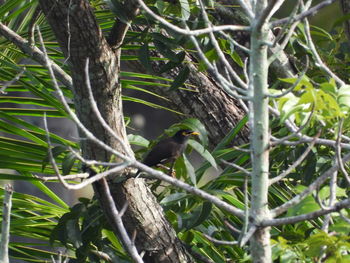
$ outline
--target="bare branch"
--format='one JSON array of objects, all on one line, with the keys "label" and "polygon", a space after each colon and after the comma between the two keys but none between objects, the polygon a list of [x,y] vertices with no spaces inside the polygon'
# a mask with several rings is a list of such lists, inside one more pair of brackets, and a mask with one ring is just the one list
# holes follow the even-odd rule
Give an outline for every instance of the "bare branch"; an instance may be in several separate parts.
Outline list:
[{"label": "bare branch", "polygon": [[[330,179],[329,185],[330,187],[330,194],[329,198],[328,207],[332,207],[335,203],[336,199],[337,179],[337,171],[333,173]],[[325,217],[322,227],[322,231],[323,230],[326,232],[328,232],[329,224],[331,220],[331,214],[326,214]]]},{"label": "bare branch", "polygon": [[240,166],[235,164],[235,163],[225,161],[224,159],[221,159],[221,163],[222,162],[232,167],[237,169],[238,170],[242,172],[246,175],[250,176],[252,174],[249,171],[244,168]]},{"label": "bare branch", "polygon": [[51,147],[53,147],[52,146],[47,125],[46,114],[44,116],[44,127],[46,132],[46,136],[48,144],[48,151],[50,162],[53,168],[58,179],[63,185],[66,188],[72,190],[78,190],[83,188],[95,182],[100,180],[105,177],[109,175],[114,174],[123,170],[129,166],[130,164],[129,162],[125,162],[123,163],[117,164],[117,166],[105,172],[99,173],[98,173],[94,176],[86,180],[81,183],[72,185],[66,182],[64,177],[60,174],[59,169],[54,158]]},{"label": "bare branch", "polygon": [[292,24],[293,24],[293,17],[295,16],[299,9],[301,2],[301,0],[298,0],[298,2],[295,6],[290,14],[289,19],[289,21],[285,24],[283,26],[277,35],[273,43],[273,46],[276,46],[281,39],[288,30],[289,25]]},{"label": "bare branch", "polygon": [[313,55],[318,67],[325,71],[328,75],[334,79],[340,86],[343,86],[347,84],[342,80],[334,73],[328,68],[322,60],[318,53],[314,44],[311,36],[309,23],[307,19],[306,18],[304,22],[305,26],[305,32],[308,44],[308,46]]},{"label": "bare branch", "polygon": [[[313,137],[308,136],[301,134],[298,131],[300,130],[294,123],[289,120],[286,120],[285,123],[286,127],[299,138],[299,142],[283,142],[283,144],[288,145],[295,145],[301,143],[309,143],[313,141]],[[336,144],[336,141],[327,139],[318,138],[317,140],[316,138],[316,144],[332,147],[334,148]],[[280,112],[272,107],[268,107],[270,112],[271,113],[277,117],[280,117]],[[350,150],[350,144],[348,143],[340,143],[340,148]],[[277,138],[276,141],[278,140]]]},{"label": "bare branch", "polygon": [[211,28],[207,28],[195,30],[190,30],[189,28],[185,29],[176,26],[161,17],[156,14],[150,9],[147,6],[142,0],[138,0],[139,3],[141,7],[146,13],[165,26],[175,32],[188,36],[197,36],[208,33],[213,32],[223,31],[227,30],[232,31],[249,31],[251,27],[240,25],[227,25],[215,26]]},{"label": "bare branch", "polygon": [[312,149],[314,147],[316,140],[320,135],[320,131],[318,134],[311,143],[308,147],[303,153],[304,154],[300,155],[298,159],[285,171],[281,174],[269,180],[269,184],[270,186],[275,183],[287,176],[290,172],[292,172],[295,168],[301,164],[301,163],[306,157]]},{"label": "bare branch", "polygon": [[59,80],[66,86],[72,88],[73,84],[71,77],[65,72],[55,63],[49,59],[45,57],[45,54],[38,48],[29,44],[27,40],[24,39],[6,26],[0,22],[0,35],[1,35],[18,47],[21,51],[29,56],[40,64],[42,65],[46,65],[46,58],[51,66],[53,71]]},{"label": "bare branch", "polygon": [[35,39],[34,35],[35,31],[35,23],[38,18],[39,17],[41,13],[41,9],[39,5],[38,5],[35,10],[32,16],[28,25],[28,44],[31,45],[35,45]]},{"label": "bare branch", "polygon": [[118,141],[122,148],[129,158],[134,159],[134,155],[130,147],[129,147],[124,143],[123,139],[118,136],[113,130],[106,122],[102,116],[97,106],[97,104],[93,96],[93,94],[89,77],[89,58],[87,58],[85,66],[86,84],[87,89],[88,91],[90,104],[92,107],[92,109],[101,125],[106,130]]},{"label": "bare branch", "polygon": [[[304,124],[300,126],[297,130],[295,130],[289,135],[282,138],[278,139],[273,136],[270,137],[275,141],[273,141],[269,144],[272,146],[274,146],[280,144],[281,144],[286,141],[296,136],[300,137],[299,134],[306,126],[307,128],[307,126],[311,120],[314,110],[314,105],[312,105],[312,109],[308,117],[308,118]],[[320,135],[314,137],[312,141],[311,142],[316,138],[316,139],[319,138]],[[299,142],[298,144],[300,144]]]},{"label": "bare branch", "polygon": [[270,19],[277,10],[278,10],[285,0],[270,0],[268,3],[267,7],[264,9],[261,15],[258,19],[257,24],[257,29],[261,30],[262,25],[269,21]]},{"label": "bare branch", "polygon": [[[84,179],[88,178],[89,176],[89,174],[87,173],[81,173],[77,174],[74,174],[62,176],[61,175],[62,179],[67,180]],[[39,176],[34,176],[37,178],[45,182],[50,181],[54,181],[59,180],[59,177],[57,176],[43,176],[45,177]]]},{"label": "bare branch", "polygon": [[209,240],[210,241],[217,245],[226,245],[233,246],[231,245],[236,245],[239,243],[236,241],[231,241],[223,240],[219,240],[208,235],[203,233],[203,236]]},{"label": "bare branch", "polygon": [[[189,36],[190,39],[194,45],[198,53],[199,58],[204,62],[208,69],[206,70],[211,73],[213,77],[217,79],[224,91],[229,95],[233,97],[238,99],[249,100],[250,98],[246,96],[242,96],[238,95],[233,91],[235,90],[240,93],[245,95],[246,94],[246,90],[237,87],[228,82],[228,80],[221,75],[218,71],[216,67],[213,66],[213,65],[207,58],[202,51],[200,46],[197,40],[194,36]],[[184,22],[185,27],[188,29],[188,25]]]},{"label": "bare branch", "polygon": [[202,198],[212,203],[218,207],[223,209],[232,214],[240,218],[244,218],[244,214],[242,210],[235,207],[221,200],[217,197],[207,193],[204,191],[185,183],[166,174],[160,171],[151,168],[137,161],[133,161],[130,165],[143,171],[148,174],[148,177],[155,178],[166,182],[170,184]]},{"label": "bare branch", "polygon": [[0,94],[7,94],[6,89],[13,84],[18,81],[25,71],[26,69],[24,66],[21,71],[11,80],[4,83],[3,84],[1,88],[0,89]]},{"label": "bare branch", "polygon": [[319,193],[319,189],[316,189],[316,193],[314,193],[312,194],[314,198],[317,203],[321,208],[322,209],[326,209],[329,207],[325,205],[323,201],[324,200],[321,200]]},{"label": "bare branch", "polygon": [[272,226],[276,226],[290,224],[294,224],[302,221],[311,220],[316,218],[333,212],[337,212],[341,210],[341,209],[348,208],[350,207],[350,199],[346,199],[336,203],[336,204],[331,207],[330,207],[306,214],[300,215],[301,216],[296,216],[281,218],[274,219],[264,220],[258,225],[262,227]]},{"label": "bare branch", "polygon": [[255,232],[257,230],[257,226],[255,225],[251,225],[249,229],[241,238],[239,242],[239,246],[242,247],[246,244]]},{"label": "bare branch", "polygon": [[224,32],[220,31],[218,33],[223,36],[228,40],[235,46],[236,46],[248,54],[250,53],[250,50],[244,46],[240,44],[236,41],[229,35]]},{"label": "bare branch", "polygon": [[[240,77],[238,75],[233,69],[229,62],[227,60],[219,45],[219,44],[213,32],[209,32],[209,36],[212,43],[218,55],[220,60],[224,65],[226,70],[228,70],[230,74],[233,78],[242,88],[247,89],[247,83],[244,83]],[[199,0],[205,24],[208,28],[212,28],[214,27],[210,21],[206,12],[205,9],[204,5],[201,0]]]},{"label": "bare branch", "polygon": [[339,211],[339,214],[342,219],[349,224],[350,224],[350,219],[344,215],[343,215],[342,211]]},{"label": "bare branch", "polygon": [[309,65],[309,59],[307,55],[306,57],[306,65],[304,69],[301,73],[297,80],[294,83],[291,87],[279,94],[269,94],[267,95],[271,98],[279,98],[284,96],[291,92],[297,87],[304,77],[308,69]]},{"label": "bare branch", "polygon": [[134,243],[130,238],[124,226],[124,224],[122,220],[122,215],[117,209],[114,201],[111,195],[109,187],[107,182],[105,178],[100,181],[100,185],[103,189],[101,192],[103,200],[108,201],[104,204],[108,209],[109,213],[114,224],[118,229],[119,235],[121,239],[125,249],[127,250],[129,255],[130,255],[134,262],[141,263],[143,263],[143,261],[137,250],[137,249]]},{"label": "bare branch", "polygon": [[343,123],[344,119],[343,118],[339,121],[338,130],[338,134],[335,147],[337,161],[340,167],[341,172],[342,172],[344,176],[349,186],[350,184],[350,177],[346,170],[345,169],[343,161],[342,163],[341,152],[341,145],[342,131]]},{"label": "bare branch", "polygon": [[[275,217],[283,213],[289,209],[291,207],[299,203],[307,196],[322,185],[333,173],[339,169],[339,168],[338,164],[335,164],[330,168],[322,175],[316,179],[313,183],[309,185],[307,189],[306,189],[301,193],[293,197],[293,198],[282,205],[271,210],[270,212],[272,217]],[[342,160],[344,162],[348,162],[350,159],[350,154],[346,154]]]},{"label": "bare branch", "polygon": [[294,16],[293,20],[291,21],[289,17],[277,20],[270,23],[271,25],[271,27],[273,27],[284,24],[290,22],[299,21],[300,21],[309,16],[313,16],[314,15],[321,9],[331,4],[337,0],[325,0],[306,11],[301,13],[301,14]]},{"label": "bare branch", "polygon": [[224,223],[232,233],[239,234],[241,234],[241,231],[232,225],[228,220],[224,220]]}]

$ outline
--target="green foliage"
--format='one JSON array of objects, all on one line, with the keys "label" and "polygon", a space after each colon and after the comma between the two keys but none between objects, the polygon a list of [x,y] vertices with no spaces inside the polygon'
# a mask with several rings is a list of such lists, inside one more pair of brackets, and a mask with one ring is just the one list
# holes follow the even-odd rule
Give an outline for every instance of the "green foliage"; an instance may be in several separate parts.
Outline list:
[{"label": "green foliage", "polygon": [[[322,259],[322,262],[339,262],[344,263],[349,261],[350,257],[346,254],[350,247],[349,237],[343,234],[337,234],[333,235],[320,231],[315,231],[317,232],[305,238],[301,233],[300,237],[290,241],[280,236],[277,240],[273,240],[273,248],[274,260],[278,260],[278,262],[294,262],[298,261],[305,262],[314,262]],[[325,254],[325,258],[321,258],[323,254]]]},{"label": "green foliage", "polygon": [[[46,262],[56,253],[42,247],[50,242],[53,247],[64,246],[70,254],[70,262],[102,262],[97,252],[103,252],[117,262],[130,262],[120,242],[110,229],[95,200],[80,199],[79,203],[71,208],[36,176],[37,173],[54,174],[48,160],[46,134],[43,129],[26,121],[22,116],[58,118],[67,118],[64,108],[55,96],[52,84],[46,69],[40,65],[32,65],[19,50],[4,39],[0,39],[0,79],[2,83],[13,80],[20,71],[24,70],[18,81],[6,88],[8,96],[0,95],[0,130],[10,136],[0,137],[0,165],[1,169],[0,179],[27,181],[35,186],[51,200],[46,201],[34,196],[14,192],[11,231],[12,236],[30,237],[35,239],[29,243],[11,242],[10,247],[11,256],[30,262]],[[175,165],[177,177],[184,181],[228,202],[238,208],[245,209],[243,185],[246,175],[221,161],[230,161],[250,171],[250,153],[232,148],[238,132],[247,124],[246,116],[223,140],[210,151],[208,133],[198,119],[187,119],[169,128],[153,143],[138,135],[128,135],[129,143],[139,147],[137,157],[141,158],[142,153],[164,136],[171,136],[179,128],[188,128],[200,132],[198,139],[190,140],[188,150],[183,157],[178,160]],[[246,248],[235,245],[218,245],[206,238],[204,233],[219,240],[238,241],[241,236],[227,228],[227,222],[241,231],[244,222],[208,202],[168,185],[162,185],[157,181],[149,181],[151,188],[164,209],[168,220],[176,230],[179,238],[197,252],[219,263],[227,262],[227,257],[238,262],[247,262],[251,260]],[[130,89],[149,94],[163,101],[167,99],[147,89],[151,86],[172,90],[185,87],[190,68],[185,65],[185,51],[193,51],[193,45],[186,39],[156,23],[151,33],[146,29],[141,32],[128,32],[121,51],[128,51],[128,55],[122,54],[123,60],[140,60],[149,73],[121,72],[122,89]],[[325,130],[338,126],[340,118],[345,118],[344,133],[349,131],[350,86],[337,88],[333,79],[327,79],[317,65],[312,64],[292,93],[274,100],[282,114],[280,119],[271,119],[272,134],[282,138],[290,133],[280,125],[289,118],[301,125],[306,123],[311,113],[310,124],[302,132],[313,137],[318,129],[322,129],[324,136],[334,139],[335,133]],[[341,217],[333,217],[334,223],[330,228],[331,233],[327,234],[318,230],[322,224],[322,218],[306,222],[272,228],[273,259],[277,262],[315,262],[325,253],[324,262],[348,262],[349,240],[350,227]],[[279,183],[271,186],[269,192],[269,207],[274,208],[288,201],[332,165],[334,151],[316,145],[305,160],[287,177]],[[327,65],[342,76],[348,76],[349,47],[343,38],[339,20],[331,33],[313,26],[311,34],[315,37],[318,50]],[[28,37],[27,30],[30,19],[38,2],[11,0],[5,1],[0,10],[0,19],[24,38]],[[176,22],[179,17],[190,22],[189,26],[193,29],[202,28],[205,23],[193,1],[182,0],[178,2],[156,0],[152,9]],[[63,175],[79,172],[79,163],[68,147],[79,150],[78,144],[50,132],[50,139],[56,145],[51,149]],[[272,148],[270,174],[273,178],[287,169],[305,150],[305,144],[291,147],[281,146]],[[99,24],[104,32],[110,32],[115,15],[122,21],[130,22],[128,17],[121,10],[122,2],[113,0],[111,10],[101,6],[101,1],[91,1]],[[69,69],[49,27],[42,15],[37,19],[51,59],[69,73]],[[217,35],[219,45],[232,63],[240,70],[244,67],[243,59],[232,42]],[[301,24],[288,45],[288,51],[300,59],[309,53],[302,47],[305,43],[305,33]],[[311,194],[298,205],[289,209],[283,216],[292,216],[317,210],[321,207]],[[214,61],[219,57],[206,35],[198,38],[209,61]],[[282,79],[270,89],[271,94],[280,94],[282,89],[296,82],[297,78]],[[162,105],[142,100],[136,97],[123,96],[123,100],[143,104],[157,109],[172,110]],[[191,160],[186,156],[194,150],[203,159],[199,167],[193,167]],[[175,68],[180,72],[174,80],[156,76]],[[329,199],[329,186],[323,186],[318,193],[320,200],[326,203]],[[148,27],[152,21],[142,13],[133,23]],[[347,197],[347,189],[339,187],[337,191],[337,201]],[[151,66],[152,59],[164,62],[156,73]],[[67,98],[73,98],[71,90],[63,85],[62,90]],[[207,68],[202,61],[197,61],[199,69],[203,71]],[[151,56],[155,50],[162,54],[162,58]],[[216,176],[207,176],[214,169]],[[214,17],[209,13],[210,20],[216,21]],[[21,92],[26,96],[19,96],[16,92]],[[0,202],[4,191],[0,190]],[[162,35],[163,30],[167,32],[168,36]],[[295,67],[304,67],[302,62]],[[339,183],[343,180],[340,174]],[[14,107],[22,104],[22,108]]]},{"label": "green foliage", "polygon": [[99,254],[104,253],[114,261],[112,262],[121,262],[127,258],[121,244],[111,231],[96,200],[90,200],[83,198],[81,198],[79,203],[70,208],[70,211],[66,213],[61,217],[51,233],[50,239],[51,245],[56,241],[58,241],[68,249],[75,252],[75,259],[71,262],[100,262],[101,258]]}]

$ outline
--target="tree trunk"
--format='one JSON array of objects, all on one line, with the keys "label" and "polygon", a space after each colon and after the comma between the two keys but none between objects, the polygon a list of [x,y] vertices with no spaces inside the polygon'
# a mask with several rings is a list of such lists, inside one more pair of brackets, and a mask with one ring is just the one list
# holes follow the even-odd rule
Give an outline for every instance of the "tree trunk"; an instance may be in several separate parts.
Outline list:
[{"label": "tree trunk", "polygon": [[[56,36],[58,42],[69,62],[74,86],[74,99],[76,111],[82,123],[98,138],[118,151],[123,152],[122,147],[99,123],[92,111],[87,96],[84,68],[87,57],[90,61],[89,68],[89,75],[94,96],[100,111],[106,121],[112,128],[117,135],[124,139],[128,146],[126,135],[121,99],[121,87],[118,79],[120,68],[120,49],[114,52],[109,46],[98,25],[88,1],[84,0],[61,1],[49,0],[40,0],[40,5],[50,25]],[[122,184],[110,184],[111,191],[116,204],[120,208],[127,202],[128,208],[123,218],[126,228],[130,235],[136,233],[135,243],[139,251],[145,252],[144,262],[193,262],[177,238],[175,232],[165,218],[162,209],[142,179],[130,179]],[[105,150],[101,149],[89,141],[83,140],[81,141],[84,158],[105,161],[109,161],[111,156]],[[104,196],[104,184],[97,182],[94,187],[100,199]],[[110,212],[104,205],[105,200],[99,200],[107,218]],[[114,230],[117,234],[116,227]]]},{"label": "tree trunk", "polygon": [[[250,104],[251,142],[251,158],[252,162],[251,185],[251,206],[249,216],[249,220],[255,225],[264,220],[270,218],[268,204],[269,168],[269,115],[268,106],[269,98],[267,97],[268,91],[268,58],[267,60],[268,49],[266,44],[268,37],[268,25],[264,21],[260,27],[259,22],[255,21],[252,25],[251,30],[251,41],[249,75],[250,82],[249,87],[249,96],[252,100]],[[267,263],[271,262],[270,229],[266,227],[257,230],[253,235],[250,241],[251,253],[253,262],[258,263]],[[261,0],[255,7],[255,14],[258,20],[267,5],[267,0]]]}]

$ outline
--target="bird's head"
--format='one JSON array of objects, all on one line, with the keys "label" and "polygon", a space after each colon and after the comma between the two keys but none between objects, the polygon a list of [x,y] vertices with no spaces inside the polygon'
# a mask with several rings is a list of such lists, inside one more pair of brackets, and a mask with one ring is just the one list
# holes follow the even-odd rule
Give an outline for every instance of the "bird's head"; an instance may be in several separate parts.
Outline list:
[{"label": "bird's head", "polygon": [[179,133],[180,131],[181,135],[186,137],[192,135],[199,135],[199,132],[194,131],[190,130],[180,130]]},{"label": "bird's head", "polygon": [[175,133],[176,134],[172,137],[176,140],[180,142],[185,142],[190,137],[188,136],[195,135],[199,135],[199,132],[197,132],[187,129],[182,129]]}]

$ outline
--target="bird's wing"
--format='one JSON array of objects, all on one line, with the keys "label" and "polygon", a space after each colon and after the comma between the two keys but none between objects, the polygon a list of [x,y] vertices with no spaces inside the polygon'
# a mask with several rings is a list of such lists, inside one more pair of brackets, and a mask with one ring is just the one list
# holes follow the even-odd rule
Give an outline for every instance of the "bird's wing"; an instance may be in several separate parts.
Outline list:
[{"label": "bird's wing", "polygon": [[154,166],[161,163],[166,163],[170,159],[174,158],[174,159],[178,157],[177,151],[181,148],[181,146],[170,138],[159,142],[147,155],[144,160],[143,163],[149,166]]}]

